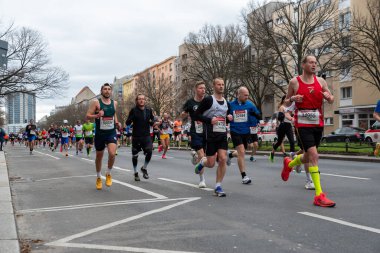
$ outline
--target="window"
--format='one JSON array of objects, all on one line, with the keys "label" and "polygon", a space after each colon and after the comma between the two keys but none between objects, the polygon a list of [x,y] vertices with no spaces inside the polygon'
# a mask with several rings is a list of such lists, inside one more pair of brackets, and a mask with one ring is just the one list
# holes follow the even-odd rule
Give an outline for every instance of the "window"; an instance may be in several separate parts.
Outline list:
[{"label": "window", "polygon": [[285,21],[283,16],[281,16],[276,19],[276,23],[277,25],[285,23],[283,22]]},{"label": "window", "polygon": [[342,126],[344,127],[348,127],[353,125],[354,118],[354,114],[346,114],[342,115]]},{"label": "window", "polygon": [[341,82],[346,81],[350,81],[351,79],[351,63],[349,62],[343,62],[342,64],[340,76],[340,80]]},{"label": "window", "polygon": [[339,17],[339,28],[341,31],[344,30],[348,30],[350,27],[351,13],[349,12],[345,12],[347,13],[340,14]]},{"label": "window", "polygon": [[320,32],[324,30],[332,27],[333,25],[332,21],[330,20],[328,20],[326,21],[322,24],[314,28],[313,33],[315,33]]},{"label": "window", "polygon": [[170,63],[169,66],[169,71],[172,71],[172,63]]},{"label": "window", "polygon": [[343,87],[345,88],[341,88],[341,99],[352,99],[352,87]]},{"label": "window", "polygon": [[334,124],[333,121],[333,117],[328,117],[324,119],[324,124],[327,125],[333,125]]}]

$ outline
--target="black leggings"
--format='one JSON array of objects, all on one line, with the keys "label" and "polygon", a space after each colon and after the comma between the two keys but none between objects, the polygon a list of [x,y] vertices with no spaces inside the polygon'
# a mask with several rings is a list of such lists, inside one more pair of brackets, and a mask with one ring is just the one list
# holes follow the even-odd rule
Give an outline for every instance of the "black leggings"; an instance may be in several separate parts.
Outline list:
[{"label": "black leggings", "polygon": [[291,123],[283,122],[279,125],[277,132],[277,136],[278,136],[277,142],[273,145],[274,150],[276,150],[281,144],[282,143],[285,136],[288,138],[290,146],[290,150],[291,152],[295,152],[295,144],[293,130]]}]

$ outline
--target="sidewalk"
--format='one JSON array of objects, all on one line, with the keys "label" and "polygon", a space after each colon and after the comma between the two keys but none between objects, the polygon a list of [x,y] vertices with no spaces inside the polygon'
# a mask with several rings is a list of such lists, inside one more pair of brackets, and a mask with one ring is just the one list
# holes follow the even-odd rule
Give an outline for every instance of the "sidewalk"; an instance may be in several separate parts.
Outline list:
[{"label": "sidewalk", "polygon": [[12,203],[10,187],[9,182],[8,171],[4,155],[4,151],[0,151],[0,219],[1,223],[0,230],[0,252],[13,253],[19,253],[20,251],[19,243],[17,233],[15,220]]}]

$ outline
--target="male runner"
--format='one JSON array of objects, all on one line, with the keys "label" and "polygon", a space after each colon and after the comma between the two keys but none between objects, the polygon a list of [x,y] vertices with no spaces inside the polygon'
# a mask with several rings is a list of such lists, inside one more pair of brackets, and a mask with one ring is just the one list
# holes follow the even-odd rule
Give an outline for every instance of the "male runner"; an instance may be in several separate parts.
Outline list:
[{"label": "male runner", "polygon": [[55,129],[53,124],[51,124],[49,130],[48,128],[49,140],[49,145],[52,152],[54,150],[55,142]]},{"label": "male runner", "polygon": [[30,151],[30,155],[32,155],[36,138],[36,134],[37,128],[35,124],[33,119],[30,119],[30,123],[26,126],[26,130],[25,130],[27,134],[28,139],[28,143]]},{"label": "male runner", "polygon": [[64,149],[65,153],[65,156],[68,157],[69,144],[70,132],[70,127],[67,120],[64,120],[63,122],[64,124],[62,128],[61,129],[61,149],[60,147],[61,153]]},{"label": "male runner", "polygon": [[[380,100],[378,100],[377,105],[373,114],[373,116],[375,119],[375,120],[380,122]],[[376,146],[374,153],[374,155],[378,157],[379,155],[380,157],[380,143],[377,143]]]},{"label": "male runner", "polygon": [[[242,184],[250,184],[251,180],[246,174],[245,157],[245,153],[246,149],[251,137],[250,128],[249,115],[253,116],[259,119],[261,118],[261,115],[257,113],[254,106],[252,102],[248,101],[249,95],[249,90],[245,87],[240,87],[238,90],[237,97],[235,100],[229,103],[230,109],[229,113],[233,115],[233,119],[230,123],[230,130],[232,141],[236,150],[236,151],[228,153],[228,160],[234,157],[238,157],[238,165],[242,178]],[[227,161],[227,165],[231,163]]]},{"label": "male runner", "polygon": [[315,186],[315,190],[314,205],[324,207],[334,207],[336,203],[326,197],[322,190],[320,182],[320,177],[318,165],[318,154],[317,147],[319,146],[322,135],[324,123],[323,113],[322,109],[323,99],[327,100],[330,104],[334,102],[334,97],[329,90],[326,81],[322,78],[316,76],[315,74],[317,63],[315,56],[307,55],[302,60],[302,67],[303,71],[301,75],[292,79],[289,84],[286,102],[289,106],[293,100],[296,106],[294,121],[297,134],[299,140],[298,143],[305,153],[296,156],[292,161],[289,157],[284,157],[284,165],[281,176],[284,181],[288,180],[290,172],[294,166],[309,163],[309,170]]},{"label": "male runner", "polygon": [[87,155],[89,158],[91,150],[93,143],[93,134],[94,126],[90,121],[88,118],[85,124],[84,122],[82,129],[84,133],[85,144],[86,146]]},{"label": "male runner", "polygon": [[200,104],[194,115],[194,120],[202,121],[205,125],[206,129],[205,133],[206,149],[205,149],[207,158],[203,157],[195,167],[195,173],[197,174],[201,173],[204,167],[213,168],[217,157],[219,162],[216,174],[216,184],[214,192],[217,197],[225,197],[226,195],[222,188],[221,184],[226,172],[227,153],[228,145],[227,139],[226,118],[230,121],[232,119],[232,115],[227,116],[228,104],[223,96],[224,92],[224,80],[221,78],[217,78],[213,80],[214,94],[203,99]]},{"label": "male runner", "polygon": [[78,151],[82,153],[83,145],[83,126],[81,124],[80,120],[77,120],[76,125],[72,128],[74,128],[75,139],[76,147],[76,155],[78,155]]},{"label": "male runner", "polygon": [[101,96],[99,99],[92,101],[87,112],[87,119],[95,119],[96,126],[95,129],[95,139],[96,157],[95,161],[97,174],[96,187],[97,190],[102,190],[101,168],[104,150],[107,145],[108,153],[108,168],[106,174],[106,186],[109,187],[112,185],[112,179],[111,172],[115,159],[116,147],[117,149],[116,143],[117,141],[116,136],[115,125],[120,125],[116,115],[117,101],[111,100],[112,89],[111,84],[106,83],[101,86]]},{"label": "male runner", "polygon": [[[204,81],[199,81],[195,84],[194,88],[195,92],[194,98],[189,99],[183,106],[183,111],[181,115],[184,118],[190,115],[191,121],[191,126],[189,132],[190,137],[191,141],[191,147],[194,151],[192,153],[192,162],[194,166],[205,156],[204,149],[205,144],[204,139],[203,122],[194,120],[194,115],[205,95],[206,87]],[[206,185],[204,175],[204,169],[199,174],[200,177],[199,188],[206,188]]]},{"label": "male runner", "polygon": [[154,117],[151,109],[147,108],[145,104],[146,100],[144,94],[138,94],[135,100],[136,106],[131,109],[129,113],[128,118],[126,121],[126,125],[129,125],[133,123],[132,142],[132,162],[134,170],[134,177],[135,181],[140,181],[140,179],[137,171],[138,157],[138,152],[143,151],[145,156],[145,160],[144,164],[141,168],[141,173],[142,171],[144,179],[149,179],[147,168],[152,156],[152,142],[150,134],[150,127],[154,125]]}]

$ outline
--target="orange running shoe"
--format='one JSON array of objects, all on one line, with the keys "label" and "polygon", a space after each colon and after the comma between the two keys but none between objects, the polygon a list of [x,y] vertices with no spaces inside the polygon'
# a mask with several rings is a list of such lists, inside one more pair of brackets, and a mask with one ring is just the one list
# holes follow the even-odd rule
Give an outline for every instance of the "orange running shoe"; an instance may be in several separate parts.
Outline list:
[{"label": "orange running shoe", "polygon": [[106,183],[105,183],[107,187],[113,186],[112,185],[112,178],[111,174],[106,174]]},{"label": "orange running shoe", "polygon": [[376,157],[380,156],[380,143],[377,143],[376,146],[374,153],[374,154]]},{"label": "orange running shoe", "polygon": [[292,169],[289,166],[290,161],[291,163],[291,158],[287,157],[285,157],[283,163],[283,167],[281,175],[281,177],[283,181],[287,181],[289,177],[290,173]]},{"label": "orange running shoe", "polygon": [[96,181],[96,188],[97,190],[101,190],[102,188],[102,180],[99,176]]},{"label": "orange running shoe", "polygon": [[319,196],[315,196],[314,199],[314,205],[324,207],[333,207],[337,204],[336,203],[326,197],[325,193],[321,193]]}]

